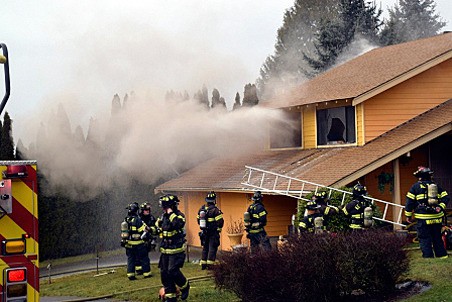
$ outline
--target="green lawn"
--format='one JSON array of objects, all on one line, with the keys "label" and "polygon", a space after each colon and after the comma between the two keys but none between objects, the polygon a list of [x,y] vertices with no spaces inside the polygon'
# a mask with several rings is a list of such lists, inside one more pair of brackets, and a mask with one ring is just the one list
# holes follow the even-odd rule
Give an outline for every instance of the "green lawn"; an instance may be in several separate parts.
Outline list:
[{"label": "green lawn", "polygon": [[[67,296],[90,297],[115,294],[114,299],[145,302],[158,301],[158,291],[161,286],[160,277],[157,266],[153,264],[152,269],[154,276],[147,279],[140,278],[134,281],[129,281],[126,277],[126,271],[125,267],[114,271],[108,270],[99,271],[106,274],[95,277],[95,272],[80,274],[52,279],[52,283],[48,284],[48,279],[42,279],[40,286],[41,296]],[[409,302],[452,302],[452,256],[446,259],[422,259],[420,250],[417,249],[409,252],[410,261],[410,268],[404,279],[430,282],[431,289],[410,298],[400,301]],[[213,280],[192,280],[189,301],[240,301],[233,293],[216,290]],[[209,273],[200,270],[199,265],[187,263],[182,270],[188,278],[206,277]]]}]

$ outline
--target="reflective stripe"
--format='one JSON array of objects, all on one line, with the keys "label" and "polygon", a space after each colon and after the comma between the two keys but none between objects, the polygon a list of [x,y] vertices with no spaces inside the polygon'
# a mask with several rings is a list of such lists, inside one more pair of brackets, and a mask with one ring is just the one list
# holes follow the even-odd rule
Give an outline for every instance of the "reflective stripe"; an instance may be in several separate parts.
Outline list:
[{"label": "reflective stripe", "polygon": [[443,198],[448,195],[447,191],[443,191],[440,195],[439,193],[439,197],[442,198]]},{"label": "reflective stripe", "polygon": [[427,194],[419,194],[415,196],[415,199],[418,200],[422,200],[427,198]]},{"label": "reflective stripe", "polygon": [[410,217],[411,217],[413,213],[411,212],[405,211],[405,216]]},{"label": "reflective stripe", "polygon": [[172,212],[169,218],[169,219],[171,223],[174,219],[175,218],[178,216],[173,212],[173,214]]},{"label": "reflective stripe", "polygon": [[170,249],[160,248],[160,252],[164,254],[175,254],[179,253],[184,252],[186,248],[186,244],[184,243],[182,247],[178,248]]},{"label": "reflective stripe", "polygon": [[180,287],[181,290],[185,289],[188,285],[189,283],[188,278],[184,285]]},{"label": "reflective stripe", "polygon": [[165,298],[177,298],[177,297],[176,293],[165,293]]},{"label": "reflective stripe", "polygon": [[215,220],[217,220],[217,221],[223,218],[222,214],[221,214],[217,216],[216,215]]},{"label": "reflective stripe", "polygon": [[266,211],[263,211],[259,213],[260,218],[261,217],[267,214]]},{"label": "reflective stripe", "polygon": [[410,199],[414,200],[415,199],[415,195],[412,193],[408,192],[406,196],[407,197]]},{"label": "reflective stripe", "polygon": [[301,227],[306,228],[306,224],[307,223],[301,222],[299,223],[299,227]]},{"label": "reflective stripe", "polygon": [[350,228],[355,229],[362,229],[362,226],[357,224],[350,224]]},{"label": "reflective stripe", "polygon": [[215,218],[208,218],[207,221],[210,222],[214,222],[215,220]]},{"label": "reflective stripe", "polygon": [[166,237],[171,237],[176,235],[180,233],[179,230],[175,230],[171,231],[162,231],[163,236]]},{"label": "reflective stripe", "polygon": [[142,240],[129,240],[128,239],[127,244],[133,246],[137,245],[144,244],[144,241]]},{"label": "reflective stripe", "polygon": [[262,230],[263,232],[263,228],[259,228],[261,229],[253,229],[249,230],[249,233],[253,233],[252,234],[261,232]]},{"label": "reflective stripe", "polygon": [[444,217],[444,213],[442,212],[434,214],[424,214],[414,213],[414,217],[418,219],[431,219],[440,218]]},{"label": "reflective stripe", "polygon": [[345,207],[343,209],[344,214],[348,216],[349,214]]}]

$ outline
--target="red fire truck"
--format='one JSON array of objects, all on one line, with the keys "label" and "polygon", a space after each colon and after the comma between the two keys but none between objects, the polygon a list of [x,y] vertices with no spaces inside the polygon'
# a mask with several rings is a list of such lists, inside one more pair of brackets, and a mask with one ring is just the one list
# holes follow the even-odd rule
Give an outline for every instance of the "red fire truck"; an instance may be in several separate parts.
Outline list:
[{"label": "red fire truck", "polygon": [[[39,267],[38,238],[38,211],[36,161],[0,161],[0,281],[0,302],[10,302],[39,301]],[[10,89],[8,54],[6,44],[0,43],[3,54],[0,54],[0,63],[4,65],[5,87],[6,92],[0,105],[0,115],[3,110],[9,97]]]}]

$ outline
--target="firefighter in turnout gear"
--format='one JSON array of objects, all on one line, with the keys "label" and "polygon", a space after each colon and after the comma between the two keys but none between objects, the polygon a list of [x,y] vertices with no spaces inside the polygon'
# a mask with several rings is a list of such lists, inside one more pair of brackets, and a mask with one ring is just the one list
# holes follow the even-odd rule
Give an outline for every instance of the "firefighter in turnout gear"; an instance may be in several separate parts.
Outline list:
[{"label": "firefighter in turnout gear", "polygon": [[186,257],[185,252],[186,243],[185,234],[185,215],[177,208],[179,201],[176,195],[168,194],[160,197],[159,202],[162,209],[163,213],[157,220],[156,224],[157,230],[161,237],[160,250],[161,254],[158,266],[161,274],[161,279],[164,289],[164,293],[165,301],[171,302],[177,300],[177,287],[179,287],[182,301],[188,298],[190,286],[189,282],[180,270],[183,266]]},{"label": "firefighter in turnout gear", "polygon": [[325,223],[325,225],[327,225],[328,219],[334,215],[339,213],[339,208],[336,207],[332,205],[328,204],[327,192],[323,191],[321,191],[314,194],[313,199],[320,207],[319,211],[323,218]]},{"label": "firefighter in turnout gear", "polygon": [[208,193],[205,199],[206,204],[201,207],[198,212],[197,220],[201,230],[199,234],[201,241],[201,245],[203,246],[202,255],[200,263],[202,270],[209,269],[215,264],[216,256],[220,242],[220,235],[224,222],[223,216],[221,210],[216,205],[216,193],[212,191]]},{"label": "firefighter in turnout gear", "polygon": [[[149,203],[145,202],[140,205],[140,215],[139,215],[143,222],[150,228],[154,227],[155,225],[156,219],[151,213],[151,207]],[[155,236],[150,235],[147,239],[146,244],[148,251],[155,251],[156,245],[156,240]]]},{"label": "firefighter in turnout gear", "polygon": [[417,234],[419,241],[422,254],[424,258],[432,258],[435,256],[441,258],[447,258],[447,252],[444,246],[442,239],[441,231],[444,218],[444,211],[449,200],[449,197],[447,192],[435,184],[432,180],[433,171],[426,167],[421,166],[412,174],[419,179],[410,189],[406,196],[405,214],[408,224],[412,222],[414,217],[417,221]]},{"label": "firefighter in turnout gear", "polygon": [[253,202],[248,208],[245,214],[245,228],[247,232],[247,236],[250,240],[250,245],[251,253],[256,252],[261,246],[264,251],[271,251],[271,245],[268,237],[266,232],[264,228],[267,223],[267,212],[262,202],[263,197],[260,191],[256,191],[251,199]]},{"label": "firefighter in turnout gear", "polygon": [[367,193],[367,188],[359,183],[357,183],[353,188],[352,192],[353,200],[346,205],[342,210],[345,215],[350,218],[350,222],[349,227],[353,230],[362,230],[370,226],[366,223],[365,225],[365,212],[367,213],[370,208],[371,210],[371,202],[364,197]]},{"label": "firefighter in turnout gear", "polygon": [[140,218],[138,214],[139,207],[137,203],[131,203],[126,209],[128,210],[128,214],[124,221],[123,225],[127,224],[127,230],[126,235],[122,235],[122,245],[126,248],[127,262],[127,276],[129,280],[135,280],[138,273],[143,275],[146,278],[151,277],[149,256],[145,244],[145,240],[148,235],[148,230],[146,225]]},{"label": "firefighter in turnout gear", "polygon": [[300,233],[319,233],[324,232],[325,228],[323,224],[323,216],[320,211],[322,207],[315,201],[310,201],[306,204],[306,208],[307,214],[299,223],[299,229]]}]

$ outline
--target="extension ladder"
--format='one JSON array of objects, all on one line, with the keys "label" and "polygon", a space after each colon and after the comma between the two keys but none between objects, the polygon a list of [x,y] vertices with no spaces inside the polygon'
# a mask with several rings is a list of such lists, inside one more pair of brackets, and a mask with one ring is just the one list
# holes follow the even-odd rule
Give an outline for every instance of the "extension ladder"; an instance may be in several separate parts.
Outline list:
[{"label": "extension ladder", "polygon": [[[245,166],[245,173],[241,184],[266,192],[278,194],[287,196],[302,200],[311,201],[304,196],[311,193],[316,193],[320,190],[328,192],[328,198],[330,198],[333,192],[336,192],[342,194],[341,201],[341,205],[344,206],[347,195],[352,195],[351,192],[346,191],[331,187],[326,186],[288,176],[248,166]],[[376,217],[373,219],[404,227],[406,226],[402,222],[402,215],[404,211],[404,206],[367,196],[364,197],[383,210],[382,218]],[[392,211],[392,215],[388,214]]]}]

